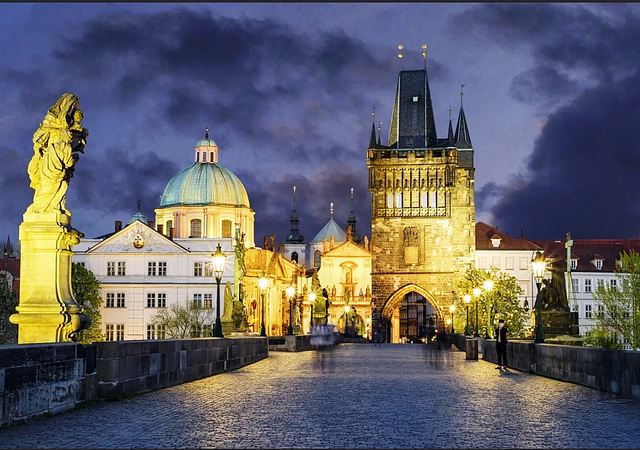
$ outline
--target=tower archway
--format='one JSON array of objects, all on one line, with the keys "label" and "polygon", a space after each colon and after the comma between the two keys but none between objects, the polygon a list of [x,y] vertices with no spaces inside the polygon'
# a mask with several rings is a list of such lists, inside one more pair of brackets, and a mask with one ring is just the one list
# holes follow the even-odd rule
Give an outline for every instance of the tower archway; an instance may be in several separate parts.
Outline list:
[{"label": "tower archway", "polygon": [[391,294],[383,306],[381,315],[386,324],[386,340],[391,343],[410,342],[418,342],[423,338],[427,336],[429,327],[436,328],[443,325],[444,319],[432,294],[415,284],[408,284],[398,289]]}]

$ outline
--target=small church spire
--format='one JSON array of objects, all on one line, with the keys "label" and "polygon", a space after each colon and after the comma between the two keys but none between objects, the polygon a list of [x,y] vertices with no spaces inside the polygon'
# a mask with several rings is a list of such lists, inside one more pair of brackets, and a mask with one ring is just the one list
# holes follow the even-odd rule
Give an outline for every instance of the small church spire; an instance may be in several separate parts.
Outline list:
[{"label": "small church spire", "polygon": [[451,116],[452,112],[451,105],[449,105],[449,121],[448,130],[447,145],[451,147],[455,145],[454,133],[453,132]]},{"label": "small church spire", "polygon": [[359,245],[362,239],[357,233],[356,228],[356,224],[357,220],[354,211],[354,189],[355,188],[351,187],[350,192],[351,203],[351,207],[350,214],[347,221],[347,228],[350,229],[351,240]]},{"label": "small church spire", "polygon": [[299,218],[296,211],[296,187],[294,184],[293,189],[293,207],[292,212],[290,218],[290,231],[289,235],[285,239],[287,243],[302,243],[304,240],[304,236],[300,234],[298,230]]},{"label": "small church spire", "polygon": [[376,148],[376,144],[375,125],[375,105],[372,109],[372,126],[371,133],[370,137],[369,148]]}]

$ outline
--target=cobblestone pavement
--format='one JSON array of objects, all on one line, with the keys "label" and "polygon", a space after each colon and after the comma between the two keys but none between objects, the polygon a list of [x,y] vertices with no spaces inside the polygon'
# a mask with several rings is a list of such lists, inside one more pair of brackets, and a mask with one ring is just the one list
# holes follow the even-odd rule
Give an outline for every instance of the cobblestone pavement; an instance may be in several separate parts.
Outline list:
[{"label": "cobblestone pavement", "polygon": [[0,448],[192,448],[196,447],[249,448],[543,448],[637,448],[640,443],[640,401],[626,399],[584,387],[510,370],[505,372],[494,369],[494,365],[483,361],[466,361],[461,351],[432,351],[424,345],[384,345],[342,344],[332,351],[293,353],[272,352],[269,358],[239,370],[120,401],[101,402],[73,411],[0,430]]}]

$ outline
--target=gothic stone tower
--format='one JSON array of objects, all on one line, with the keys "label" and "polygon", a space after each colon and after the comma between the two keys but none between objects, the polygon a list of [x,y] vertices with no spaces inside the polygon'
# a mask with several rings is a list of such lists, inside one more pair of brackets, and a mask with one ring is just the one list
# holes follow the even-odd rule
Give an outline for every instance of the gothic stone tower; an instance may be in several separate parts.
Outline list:
[{"label": "gothic stone tower", "polygon": [[437,137],[427,74],[426,70],[400,71],[387,147],[376,141],[374,124],[367,154],[367,163],[372,203],[372,295],[376,308],[390,324],[387,336],[397,336],[399,324],[399,308],[404,298],[418,298],[439,324],[449,316],[449,307],[467,268],[474,266],[475,238],[474,175],[473,150],[463,109],[461,104],[455,135],[450,120],[448,137],[441,139]]}]

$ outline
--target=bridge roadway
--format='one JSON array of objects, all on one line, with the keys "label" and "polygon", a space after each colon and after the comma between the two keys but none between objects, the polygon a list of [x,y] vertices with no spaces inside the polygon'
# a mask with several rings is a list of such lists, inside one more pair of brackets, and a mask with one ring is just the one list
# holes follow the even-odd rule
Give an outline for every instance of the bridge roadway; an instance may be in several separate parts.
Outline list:
[{"label": "bridge roadway", "polygon": [[463,352],[430,350],[429,346],[388,344],[383,345],[343,344],[330,352],[272,353],[269,358],[239,370],[119,401],[100,402],[72,411],[0,430],[0,448],[289,448],[637,448],[640,442],[640,401],[622,398],[588,388],[511,370],[504,372],[495,369],[493,364],[483,361],[465,361]]}]

